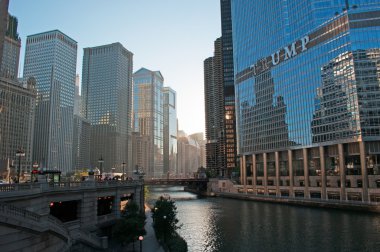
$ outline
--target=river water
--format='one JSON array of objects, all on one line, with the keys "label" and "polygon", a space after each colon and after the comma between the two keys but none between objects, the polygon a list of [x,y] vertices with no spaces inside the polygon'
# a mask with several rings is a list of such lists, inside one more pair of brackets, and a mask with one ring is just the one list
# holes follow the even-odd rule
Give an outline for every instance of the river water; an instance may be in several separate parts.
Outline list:
[{"label": "river water", "polygon": [[278,204],[220,198],[199,198],[193,194],[183,191],[183,187],[169,186],[153,186],[149,188],[148,202],[154,204],[155,199],[164,194],[169,194],[171,198],[175,200],[178,212],[177,217],[182,227],[177,232],[187,241],[190,252],[204,252],[261,251],[324,251],[380,251],[380,214],[364,213],[329,209],[301,207]]}]

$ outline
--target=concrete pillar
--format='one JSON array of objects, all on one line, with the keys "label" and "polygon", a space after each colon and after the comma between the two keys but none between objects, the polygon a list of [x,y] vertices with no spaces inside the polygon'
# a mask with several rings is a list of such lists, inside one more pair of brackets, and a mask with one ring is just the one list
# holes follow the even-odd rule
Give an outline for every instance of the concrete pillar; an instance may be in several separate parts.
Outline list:
[{"label": "concrete pillar", "polygon": [[267,182],[268,178],[267,169],[267,153],[263,153],[262,156],[263,154],[263,163],[264,175],[264,179],[263,183],[264,187],[264,194],[267,195],[268,195],[268,189]]},{"label": "concrete pillar", "polygon": [[243,183],[244,193],[247,193],[247,184],[246,186],[247,182],[246,169],[246,157],[244,154],[243,159],[243,167],[242,165],[243,173]]},{"label": "concrete pillar", "polygon": [[245,157],[241,156],[240,159],[240,182],[241,184],[245,183],[242,181],[244,181],[243,170],[243,158]]},{"label": "concrete pillar", "polygon": [[97,223],[97,207],[98,209],[97,200],[97,196],[96,191],[92,191],[94,192],[84,192],[82,198],[80,205],[81,207],[80,214],[81,228],[90,227],[94,227]]},{"label": "concrete pillar", "polygon": [[289,179],[290,183],[289,190],[289,197],[294,197],[294,189],[293,187],[294,183],[293,168],[292,159],[293,161],[292,156],[292,150],[288,150],[288,157],[289,173]]},{"label": "concrete pillar", "polygon": [[280,191],[279,187],[280,181],[280,173],[279,168],[280,170],[279,166],[280,168],[279,161],[279,153],[277,150],[275,153],[275,161],[276,177],[276,195],[279,196],[280,196]]},{"label": "concrete pillar", "polygon": [[325,157],[324,148],[323,146],[319,146],[320,163],[321,173],[321,188],[322,186],[321,195],[321,199],[327,199],[326,188],[326,176],[325,161]]},{"label": "concrete pillar", "polygon": [[119,189],[117,189],[115,194],[113,202],[113,206],[112,206],[113,208],[112,210],[113,214],[117,217],[115,218],[120,218],[121,216],[120,206],[121,200],[120,201],[121,195]]},{"label": "concrete pillar", "polygon": [[305,187],[304,193],[304,197],[306,198],[310,198],[309,187],[309,171],[308,166],[309,162],[308,157],[308,149],[304,148],[303,149],[303,157],[304,175],[304,189]]},{"label": "concrete pillar", "polygon": [[360,155],[361,168],[362,178],[362,201],[367,202],[369,201],[368,190],[368,174],[366,164],[366,156],[365,143],[361,141],[360,143],[359,141]]},{"label": "concrete pillar", "polygon": [[256,155],[254,154],[252,154],[252,162],[253,178],[253,184],[252,182],[253,186],[254,194],[256,195],[257,179],[256,170],[257,172],[256,161]]},{"label": "concrete pillar", "polygon": [[341,184],[340,187],[340,196],[342,201],[345,201],[346,199],[346,188],[345,184],[346,178],[346,172],[344,154],[343,144],[338,144],[339,165],[340,177]]}]

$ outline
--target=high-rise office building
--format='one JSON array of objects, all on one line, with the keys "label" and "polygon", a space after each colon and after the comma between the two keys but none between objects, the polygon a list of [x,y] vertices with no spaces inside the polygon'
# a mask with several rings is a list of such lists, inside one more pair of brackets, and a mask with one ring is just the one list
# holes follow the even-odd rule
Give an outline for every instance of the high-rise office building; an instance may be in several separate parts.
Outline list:
[{"label": "high-rise office building", "polygon": [[206,140],[207,138],[206,149],[206,167],[212,170],[214,176],[223,176],[226,165],[226,161],[224,149],[224,104],[223,70],[222,57],[222,47],[221,38],[218,38],[214,43],[214,56],[207,58],[204,62],[204,86],[205,108]]},{"label": "high-rise office building", "polygon": [[163,154],[163,162],[163,174],[169,175],[175,175],[177,171],[177,119],[176,92],[169,87],[163,87]]},{"label": "high-rise office building", "polygon": [[134,131],[139,132],[141,136],[149,137],[150,148],[145,150],[149,154],[148,167],[141,167],[146,174],[147,177],[160,177],[164,175],[163,164],[164,160],[164,149],[163,128],[164,124],[163,119],[164,119],[163,102],[163,85],[164,79],[160,71],[151,71],[145,68],[142,68],[135,72],[133,76],[134,85],[133,122]]},{"label": "high-rise office building", "polygon": [[[5,37],[6,32],[7,30],[8,18],[8,14],[9,0],[0,0],[0,65],[2,62],[3,48]],[[1,64],[0,66],[1,68]]]},{"label": "high-rise office building", "polygon": [[222,134],[224,163],[222,167],[223,171],[223,176],[231,176],[233,171],[238,165],[237,152],[236,129],[235,100],[234,77],[233,45],[233,40],[232,33],[233,35],[231,12],[231,0],[220,0],[221,16],[221,27],[222,35],[221,39],[222,45],[222,68],[223,94],[224,112],[223,117],[224,121]]},{"label": "high-rise office building", "polygon": [[18,23],[17,18],[11,15],[8,15],[7,30],[5,36],[3,47],[2,61],[0,69],[0,75],[7,78],[16,79],[18,76],[19,58],[20,56],[21,40],[18,34],[17,29]]},{"label": "high-rise office building", "polygon": [[82,114],[81,98],[80,91],[80,79],[78,73],[76,76],[75,88],[74,103],[74,117],[73,140],[73,166],[72,166],[75,171],[81,171],[85,169],[91,169],[90,156],[90,144],[91,126],[89,120],[85,119]]},{"label": "high-rise office building", "polygon": [[133,54],[125,48],[119,42],[96,47],[86,48],[84,50],[82,74],[82,101],[83,115],[91,124],[91,164],[93,168],[96,166],[109,173],[113,167],[120,172],[123,167],[123,163],[130,165],[128,152],[129,138],[131,131],[132,82],[133,62]]},{"label": "high-rise office building", "polygon": [[34,130],[33,160],[41,164],[41,168],[52,169],[56,169],[66,173],[72,170],[72,151],[73,129],[73,113],[76,69],[77,47],[77,42],[58,30],[55,30],[28,36],[26,43],[26,48],[24,68],[23,74],[25,78],[34,77],[36,81],[37,92],[35,125]]},{"label": "high-rise office building", "polygon": [[256,1],[232,0],[232,7],[236,104],[238,141],[242,180],[245,188],[256,194],[313,199],[367,202],[380,201],[380,31],[380,2],[376,0],[340,0],[316,1],[312,0]]},{"label": "high-rise office building", "polygon": [[[25,87],[16,80],[4,77],[0,77],[0,179],[11,181],[10,177],[15,179],[18,175],[18,169],[20,169],[18,162],[20,161],[21,166],[20,175],[22,180],[24,180],[24,174],[30,174],[32,166],[32,156],[33,134],[36,95],[35,80],[34,78],[29,78]],[[19,160],[16,153],[21,150],[26,155]],[[12,159],[14,168],[12,168]]]},{"label": "high-rise office building", "polygon": [[178,162],[177,166],[178,168],[177,177],[184,178],[194,177],[194,173],[197,172],[200,165],[200,147],[197,140],[190,137],[183,131],[178,131],[178,158],[177,162]]}]

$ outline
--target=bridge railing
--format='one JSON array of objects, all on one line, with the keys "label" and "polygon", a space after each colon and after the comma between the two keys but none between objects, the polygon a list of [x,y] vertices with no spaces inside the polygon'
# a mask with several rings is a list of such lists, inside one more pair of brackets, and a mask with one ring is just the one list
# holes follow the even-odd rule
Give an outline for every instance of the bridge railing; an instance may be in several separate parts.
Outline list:
[{"label": "bridge railing", "polygon": [[32,226],[38,227],[42,228],[41,232],[46,231],[46,229],[51,230],[65,238],[68,241],[70,241],[70,237],[68,231],[64,226],[62,222],[50,215],[42,216],[36,213],[29,211],[28,210],[11,205],[0,203],[0,213],[4,216],[10,216],[14,218],[23,222],[32,224]]},{"label": "bridge railing", "polygon": [[110,180],[106,181],[83,181],[79,182],[75,181],[65,182],[38,183],[31,183],[9,184],[0,184],[0,193],[11,192],[16,192],[20,191],[25,192],[38,192],[51,191],[68,190],[72,190],[88,188],[100,188],[109,187],[128,186],[132,186],[141,184],[141,181],[135,180],[128,180],[124,181],[116,180]]}]

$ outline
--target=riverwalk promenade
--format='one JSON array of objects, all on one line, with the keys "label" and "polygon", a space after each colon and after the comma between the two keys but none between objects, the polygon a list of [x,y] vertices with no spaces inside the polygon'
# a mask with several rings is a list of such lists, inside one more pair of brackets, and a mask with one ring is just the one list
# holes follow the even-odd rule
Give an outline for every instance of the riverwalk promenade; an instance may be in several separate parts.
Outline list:
[{"label": "riverwalk promenade", "polygon": [[[146,235],[145,235],[141,245],[142,245],[142,252],[164,252],[163,248],[161,246],[156,238],[155,233],[153,227],[153,221],[152,217],[151,210],[146,204],[145,206],[146,223],[145,225]],[[140,251],[140,242],[138,241],[134,243],[134,248],[133,250],[133,245],[132,243],[127,246],[120,248],[112,248],[107,251],[118,252],[131,252],[135,251],[136,252]]]}]

